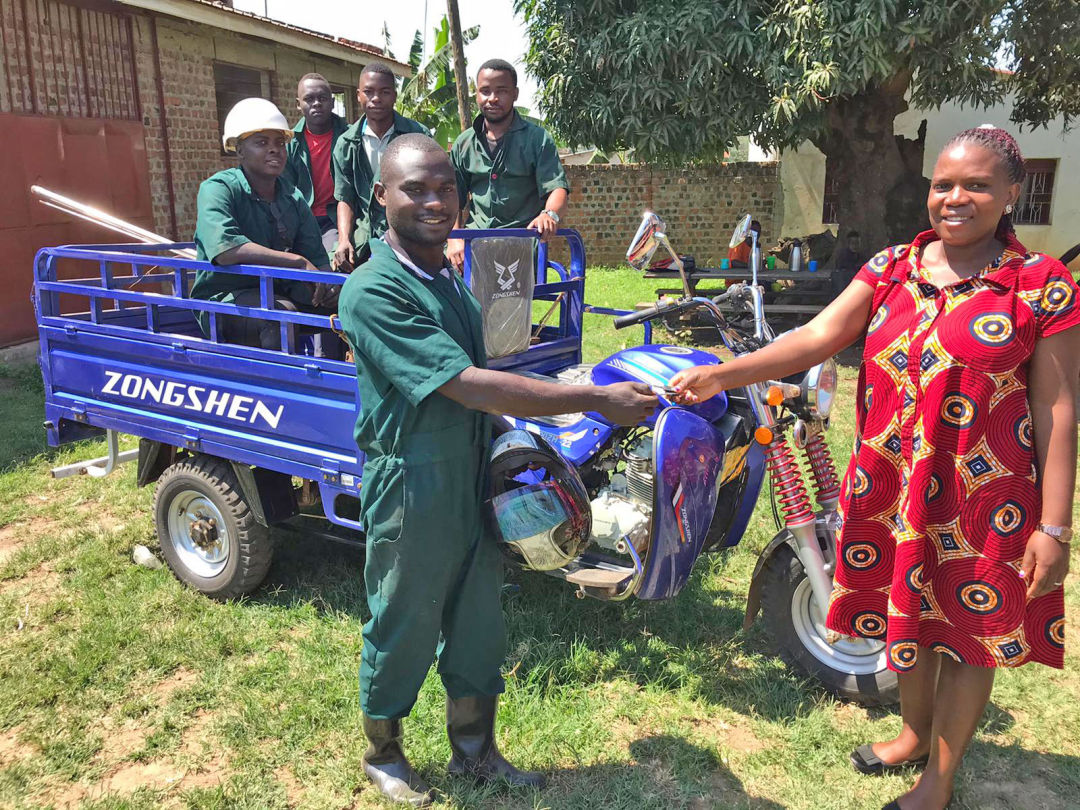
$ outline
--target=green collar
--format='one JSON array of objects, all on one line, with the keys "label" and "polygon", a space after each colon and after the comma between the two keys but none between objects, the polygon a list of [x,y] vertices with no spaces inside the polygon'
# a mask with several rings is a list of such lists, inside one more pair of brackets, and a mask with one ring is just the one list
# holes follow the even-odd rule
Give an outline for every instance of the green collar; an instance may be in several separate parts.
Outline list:
[{"label": "green collar", "polygon": [[[348,126],[346,120],[335,113],[331,113],[331,125],[330,132],[339,133],[344,131]],[[306,120],[302,115],[293,128],[293,131],[298,134],[306,131]]]},{"label": "green collar", "polygon": [[[515,108],[512,112],[512,121],[506,133],[522,130],[526,128],[528,124],[518,113]],[[486,137],[484,133],[484,119],[482,113],[474,119],[472,127],[477,138],[482,140]]]},{"label": "green collar", "polygon": [[[235,167],[238,180],[241,190],[258,200],[264,200],[253,189],[242,167],[239,165]],[[279,199],[284,195],[286,196],[292,193],[293,187],[283,175],[279,175],[276,179],[275,184],[275,200]]]}]

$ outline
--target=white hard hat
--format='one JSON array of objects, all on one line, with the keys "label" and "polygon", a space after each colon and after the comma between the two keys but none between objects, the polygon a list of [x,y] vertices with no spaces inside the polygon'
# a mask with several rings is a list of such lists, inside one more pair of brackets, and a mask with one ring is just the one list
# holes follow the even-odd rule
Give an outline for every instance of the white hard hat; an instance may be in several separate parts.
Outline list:
[{"label": "white hard hat", "polygon": [[285,117],[271,101],[261,98],[254,97],[244,99],[236,103],[226,116],[223,129],[223,146],[227,152],[235,151],[238,141],[256,132],[267,130],[281,131],[289,141],[294,134]]}]

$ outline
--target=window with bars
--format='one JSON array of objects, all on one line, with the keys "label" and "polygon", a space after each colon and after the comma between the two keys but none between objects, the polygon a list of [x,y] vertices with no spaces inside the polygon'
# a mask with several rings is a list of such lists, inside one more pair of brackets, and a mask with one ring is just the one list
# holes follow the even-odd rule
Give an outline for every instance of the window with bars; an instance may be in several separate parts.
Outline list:
[{"label": "window with bars", "polygon": [[822,210],[822,224],[838,224],[839,191],[839,187],[835,173],[831,168],[830,161],[826,160],[826,166]]},{"label": "window with bars", "polygon": [[[268,71],[220,62],[215,62],[213,66],[219,131],[219,136],[223,135],[225,118],[234,105],[242,99],[253,97],[270,98],[270,79]],[[222,147],[222,155],[226,153]]]},{"label": "window with bars", "polygon": [[129,16],[57,0],[0,0],[0,112],[45,115],[136,120],[141,116],[137,89],[132,22]]},{"label": "window with bars", "polygon": [[1050,225],[1050,213],[1054,180],[1058,161],[1054,159],[1034,159],[1024,161],[1027,175],[1020,198],[1011,218],[1015,224],[1038,225]]}]

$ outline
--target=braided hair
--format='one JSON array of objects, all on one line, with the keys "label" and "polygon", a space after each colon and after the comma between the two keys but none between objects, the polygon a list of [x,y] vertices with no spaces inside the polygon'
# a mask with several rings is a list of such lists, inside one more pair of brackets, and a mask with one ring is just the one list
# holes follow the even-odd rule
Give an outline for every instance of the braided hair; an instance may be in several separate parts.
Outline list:
[{"label": "braided hair", "polygon": [[[964,130],[956,134],[945,143],[942,152],[952,146],[961,143],[978,145],[996,154],[1002,162],[1011,184],[1023,184],[1026,174],[1023,157],[1018,144],[1014,137],[1005,130],[990,124],[985,124],[978,127]],[[1003,213],[998,228],[998,233],[1014,233],[1012,219],[1009,213]]]}]

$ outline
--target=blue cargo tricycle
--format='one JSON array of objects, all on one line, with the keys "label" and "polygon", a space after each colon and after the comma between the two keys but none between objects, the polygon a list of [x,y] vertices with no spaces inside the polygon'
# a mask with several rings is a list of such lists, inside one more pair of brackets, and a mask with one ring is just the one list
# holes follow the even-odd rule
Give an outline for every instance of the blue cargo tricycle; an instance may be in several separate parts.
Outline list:
[{"label": "blue cargo tricycle", "polygon": [[[465,274],[483,308],[490,367],[568,384],[635,381],[654,386],[662,405],[644,424],[615,426],[594,412],[505,421],[544,439],[576,468],[592,502],[589,543],[571,557],[542,565],[518,564],[563,580],[581,596],[607,600],[673,598],[684,587],[699,556],[736,545],[745,532],[767,472],[771,479],[779,530],[761,554],[748,590],[747,627],[762,608],[768,631],[784,660],[842,696],[870,705],[895,701],[897,685],[880,642],[834,635],[823,625],[836,555],[835,512],[840,486],[824,438],[837,375],[831,361],[787,380],[730,391],[689,408],[668,401],[668,380],[683,367],[722,362],[709,351],[651,342],[650,321],[695,310],[715,324],[724,347],[738,355],[771,341],[758,285],[735,285],[715,299],[687,297],[633,312],[588,306],[584,301],[585,250],[573,229],[557,233],[568,261],[556,262],[528,230],[454,232],[469,242]],[[353,363],[312,356],[312,335],[339,330],[336,317],[275,309],[273,279],[340,285],[345,277],[336,273],[237,265],[212,270],[257,277],[262,301],[255,308],[193,299],[189,289],[203,263],[174,254],[183,244],[86,245],[45,248],[36,255],[33,299],[38,319],[48,442],[57,445],[101,434],[107,435],[109,456],[55,471],[103,475],[123,461],[136,458],[138,486],[155,482],[154,515],[162,555],[178,579],[210,597],[228,600],[253,591],[264,581],[273,556],[270,527],[302,525],[337,539],[361,541],[363,529],[356,515],[364,460],[352,438],[358,395]],[[590,365],[582,363],[583,314],[612,315],[615,328],[644,323],[645,342]],[[219,332],[224,317],[254,317],[280,325],[280,350],[226,344]],[[644,267],[658,247],[672,251],[659,218],[647,213],[627,255],[633,265]],[[138,436],[138,451],[119,452],[118,433]],[[196,313],[206,313],[209,338],[198,329]],[[795,449],[804,454],[808,476],[799,469]],[[812,478],[816,507],[803,480]]]}]

